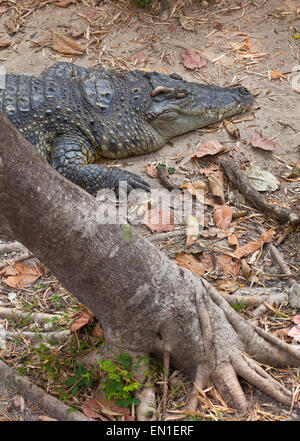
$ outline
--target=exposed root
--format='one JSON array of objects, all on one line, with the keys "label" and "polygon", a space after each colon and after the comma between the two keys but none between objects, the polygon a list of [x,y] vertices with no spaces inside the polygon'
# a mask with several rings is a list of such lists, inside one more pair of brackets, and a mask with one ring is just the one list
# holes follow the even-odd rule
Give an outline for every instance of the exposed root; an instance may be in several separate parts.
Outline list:
[{"label": "exposed root", "polygon": [[69,338],[71,334],[68,330],[64,331],[50,332],[43,332],[45,333],[38,332],[38,333],[26,331],[10,332],[11,331],[0,330],[0,342],[2,338],[5,342],[6,339],[10,340],[24,338],[29,340],[35,343],[40,343],[41,341],[45,341],[53,343],[61,343],[65,341]]},{"label": "exposed root", "polygon": [[283,223],[290,222],[293,224],[300,224],[300,219],[297,213],[289,212],[281,208],[270,203],[265,199],[263,195],[258,192],[249,181],[245,174],[243,173],[238,164],[231,159],[222,159],[220,162],[227,176],[230,180],[237,188],[241,194],[243,194],[249,203],[257,209],[271,218],[274,218]]},{"label": "exposed root", "polygon": [[77,411],[68,413],[69,406],[66,405],[57,399],[45,392],[45,390],[35,385],[27,378],[19,375],[11,368],[7,364],[0,360],[0,376],[4,383],[9,384],[10,388],[13,388],[15,391],[41,408],[49,415],[57,420],[66,421],[93,421],[89,418],[82,413]]},{"label": "exposed root", "polygon": [[172,239],[170,238],[178,237],[182,237],[186,236],[186,231],[184,230],[175,230],[171,231],[163,233],[159,233],[149,237],[147,237],[148,240],[152,242],[154,241]]},{"label": "exposed root", "polygon": [[23,253],[27,251],[25,247],[20,243],[16,241],[15,242],[2,244],[0,246],[0,255],[13,253],[14,252],[19,252]]},{"label": "exposed root", "polygon": [[47,329],[48,329],[59,321],[62,317],[61,315],[32,312],[33,313],[24,312],[20,310],[13,308],[4,307],[0,307],[0,318],[2,319],[6,319],[10,317],[17,317],[22,319],[26,319],[30,318],[30,320],[43,325],[47,324]]}]

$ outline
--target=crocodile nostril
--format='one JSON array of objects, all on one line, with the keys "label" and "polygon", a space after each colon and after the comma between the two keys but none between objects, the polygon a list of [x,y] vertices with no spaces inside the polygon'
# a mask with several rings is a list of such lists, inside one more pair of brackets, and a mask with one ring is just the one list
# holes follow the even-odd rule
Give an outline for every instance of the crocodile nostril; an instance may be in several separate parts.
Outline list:
[{"label": "crocodile nostril", "polygon": [[241,95],[249,95],[251,94],[249,90],[247,88],[243,87],[239,87],[238,90]]}]

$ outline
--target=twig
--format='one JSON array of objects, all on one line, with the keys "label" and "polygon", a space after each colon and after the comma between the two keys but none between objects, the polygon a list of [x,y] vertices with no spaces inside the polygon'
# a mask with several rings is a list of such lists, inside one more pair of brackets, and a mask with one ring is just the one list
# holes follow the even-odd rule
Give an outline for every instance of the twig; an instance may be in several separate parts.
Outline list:
[{"label": "twig", "polygon": [[20,310],[13,308],[4,307],[0,307],[0,318],[4,319],[8,318],[12,316],[17,316],[18,318],[25,319],[31,319],[31,320],[41,324],[44,324],[45,322],[49,323],[50,321],[54,321],[56,322],[62,318],[62,316],[60,315],[41,313],[34,312],[32,313],[28,312],[24,312]]},{"label": "twig", "polygon": [[155,234],[157,235],[147,237],[148,240],[152,242],[153,241],[164,240],[169,239],[175,237],[181,236],[185,236],[186,235],[186,231],[184,230],[172,230],[174,231],[170,231],[163,233]]},{"label": "twig", "polygon": [[49,341],[53,342],[58,342],[60,343],[66,341],[69,337],[71,333],[67,330],[63,331],[51,332],[41,332],[19,331],[14,332],[10,331],[0,330],[0,336],[2,340],[9,339],[9,340],[22,338],[26,338],[33,342]]},{"label": "twig", "polygon": [[271,218],[275,218],[282,223],[291,222],[291,224],[299,224],[300,220],[299,216],[293,212],[289,212],[271,204],[272,203],[267,202],[263,195],[258,192],[249,181],[238,165],[232,160],[222,159],[220,163],[229,179],[238,189],[240,193],[244,195],[247,200],[251,205]]},{"label": "twig", "polygon": [[170,190],[178,189],[179,187],[173,184],[169,179],[166,172],[166,167],[159,165],[157,167],[157,175],[159,180],[161,184],[169,190],[172,191]]}]

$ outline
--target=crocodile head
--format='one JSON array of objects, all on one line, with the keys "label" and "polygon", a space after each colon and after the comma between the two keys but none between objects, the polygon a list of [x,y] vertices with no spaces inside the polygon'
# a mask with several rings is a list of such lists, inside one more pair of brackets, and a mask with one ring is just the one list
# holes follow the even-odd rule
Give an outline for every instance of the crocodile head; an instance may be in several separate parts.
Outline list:
[{"label": "crocodile head", "polygon": [[148,80],[150,85],[151,95],[147,100],[148,104],[144,110],[145,114],[144,117],[150,124],[163,138],[168,139],[178,135],[216,123],[223,119],[229,118],[238,113],[247,111],[251,106],[253,102],[253,96],[246,87],[222,87],[190,82],[184,80],[176,74],[172,74],[169,76],[155,72],[143,73],[144,78]]}]

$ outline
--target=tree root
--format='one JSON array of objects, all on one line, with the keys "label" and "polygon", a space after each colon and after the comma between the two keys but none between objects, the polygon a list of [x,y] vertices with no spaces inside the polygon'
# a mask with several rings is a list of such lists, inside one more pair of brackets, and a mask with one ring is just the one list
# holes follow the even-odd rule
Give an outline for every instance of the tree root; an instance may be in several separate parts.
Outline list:
[{"label": "tree root", "polygon": [[65,341],[70,337],[71,333],[67,330],[63,331],[49,332],[38,332],[38,333],[27,331],[21,331],[13,332],[2,330],[0,330],[0,338],[2,341],[16,339],[25,338],[35,343],[39,343],[42,341],[47,341],[53,343],[61,343]]},{"label": "tree root", "polygon": [[27,249],[20,243],[16,241],[14,242],[2,244],[0,246],[0,255],[7,254],[9,254],[13,252],[21,252],[23,253],[27,251]]},{"label": "tree root", "polygon": [[238,165],[231,159],[222,159],[220,163],[230,181],[236,186],[240,193],[244,195],[248,202],[257,209],[271,218],[275,218],[282,223],[291,222],[291,224],[296,225],[300,223],[300,219],[297,213],[289,212],[270,203],[266,201],[263,195],[258,192],[249,181]]},{"label": "tree root", "polygon": [[92,419],[87,417],[82,412],[74,411],[68,413],[69,407],[57,399],[47,393],[41,388],[35,385],[27,378],[19,375],[11,368],[7,364],[0,360],[0,376],[4,383],[7,384],[23,397],[29,400],[42,409],[49,415],[57,420],[66,421],[93,421]]},{"label": "tree root", "polygon": [[24,312],[20,310],[13,308],[4,307],[0,307],[0,319],[6,319],[12,316],[15,317],[13,316],[23,319],[29,319],[35,322],[43,325],[47,324],[47,329],[50,329],[50,327],[57,323],[59,320],[63,318],[62,315],[54,314],[39,313],[35,312],[32,313]]}]

